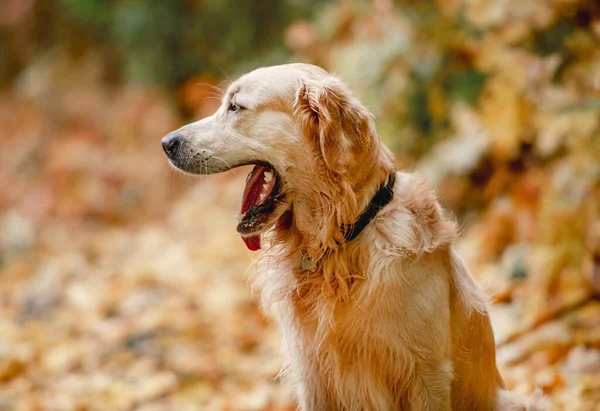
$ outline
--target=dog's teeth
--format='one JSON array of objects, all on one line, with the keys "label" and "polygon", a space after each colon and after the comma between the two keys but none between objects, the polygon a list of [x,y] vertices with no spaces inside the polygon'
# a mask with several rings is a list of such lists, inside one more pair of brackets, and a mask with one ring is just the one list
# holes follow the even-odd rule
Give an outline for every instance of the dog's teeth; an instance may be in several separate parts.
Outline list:
[{"label": "dog's teeth", "polygon": [[260,194],[259,198],[261,203],[262,202],[265,200],[266,196],[265,192],[264,194],[263,192],[262,194]]},{"label": "dog's teeth", "polygon": [[264,173],[264,178],[265,182],[269,182],[271,181],[273,177],[273,173],[269,171]]}]

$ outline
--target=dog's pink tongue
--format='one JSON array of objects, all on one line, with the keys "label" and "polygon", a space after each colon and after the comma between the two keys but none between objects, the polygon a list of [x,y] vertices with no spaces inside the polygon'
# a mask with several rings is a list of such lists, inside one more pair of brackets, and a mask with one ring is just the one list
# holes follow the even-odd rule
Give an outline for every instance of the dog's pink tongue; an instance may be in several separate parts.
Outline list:
[{"label": "dog's pink tongue", "polygon": [[[263,182],[264,182],[264,175],[265,167],[256,165],[248,176],[245,187],[242,200],[241,213],[244,214],[252,207],[258,204]],[[260,235],[257,236],[241,237],[249,250],[254,251],[261,249]]]},{"label": "dog's pink tongue", "polygon": [[246,237],[242,237],[242,239],[245,243],[248,249],[252,251],[256,251],[260,249],[261,248],[261,244],[260,235],[255,235],[257,236]]}]

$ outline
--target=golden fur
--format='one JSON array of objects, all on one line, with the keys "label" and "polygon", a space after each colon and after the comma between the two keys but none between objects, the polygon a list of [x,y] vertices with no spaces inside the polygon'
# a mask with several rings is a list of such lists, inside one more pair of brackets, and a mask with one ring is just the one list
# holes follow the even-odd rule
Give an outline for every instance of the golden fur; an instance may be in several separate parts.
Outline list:
[{"label": "golden fur", "polygon": [[[413,174],[398,172],[392,202],[383,208],[357,238],[346,244],[340,227],[356,220],[378,188],[394,170],[393,155],[378,139],[371,114],[339,79],[314,66],[299,64],[257,69],[231,85],[215,115],[177,130],[183,141],[179,156],[169,155],[172,165],[195,174],[210,174],[255,161],[265,161],[274,166],[282,180],[285,198],[272,214],[270,224],[262,233],[265,246],[258,263],[261,274],[257,282],[266,308],[275,307],[283,335],[286,363],[283,372],[295,385],[302,411],[333,410],[539,410],[539,402],[523,400],[506,390],[496,367],[494,339],[483,296],[453,246],[457,225],[447,217],[425,182]],[[311,257],[312,268],[303,271],[300,260]],[[234,103],[245,107],[237,114],[227,109]]]}]

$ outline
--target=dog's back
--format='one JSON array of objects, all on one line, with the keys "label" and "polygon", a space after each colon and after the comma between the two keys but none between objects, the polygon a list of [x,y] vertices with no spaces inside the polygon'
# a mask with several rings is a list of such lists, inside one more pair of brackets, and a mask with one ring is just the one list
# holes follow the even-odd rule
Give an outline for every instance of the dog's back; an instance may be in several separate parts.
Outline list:
[{"label": "dog's back", "polygon": [[452,408],[456,410],[496,410],[496,403],[497,391],[504,388],[504,383],[496,367],[494,337],[486,307],[486,302],[478,287],[469,273],[464,263],[454,249],[448,251],[451,290],[450,307],[453,352],[452,353],[455,374],[452,384]]}]

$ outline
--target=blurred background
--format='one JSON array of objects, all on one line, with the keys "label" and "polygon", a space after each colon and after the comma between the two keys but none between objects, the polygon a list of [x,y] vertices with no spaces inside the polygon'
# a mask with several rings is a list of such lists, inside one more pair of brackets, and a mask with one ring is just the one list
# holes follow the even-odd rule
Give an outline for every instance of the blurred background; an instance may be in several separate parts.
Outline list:
[{"label": "blurred background", "polygon": [[462,226],[459,248],[476,279],[490,294],[501,370],[509,387],[528,394],[536,385],[553,398],[553,410],[600,410],[600,4],[594,0],[375,0],[371,1],[281,0],[1,0],[0,5],[0,410],[146,410],[294,410],[290,389],[277,378],[280,360],[277,327],[264,318],[248,285],[250,254],[234,231],[246,169],[195,180],[170,171],[159,138],[179,126],[213,113],[219,103],[219,91],[240,74],[260,66],[299,61],[320,65],[344,78],[376,116],[381,138],[395,151],[398,167],[425,174]]}]

